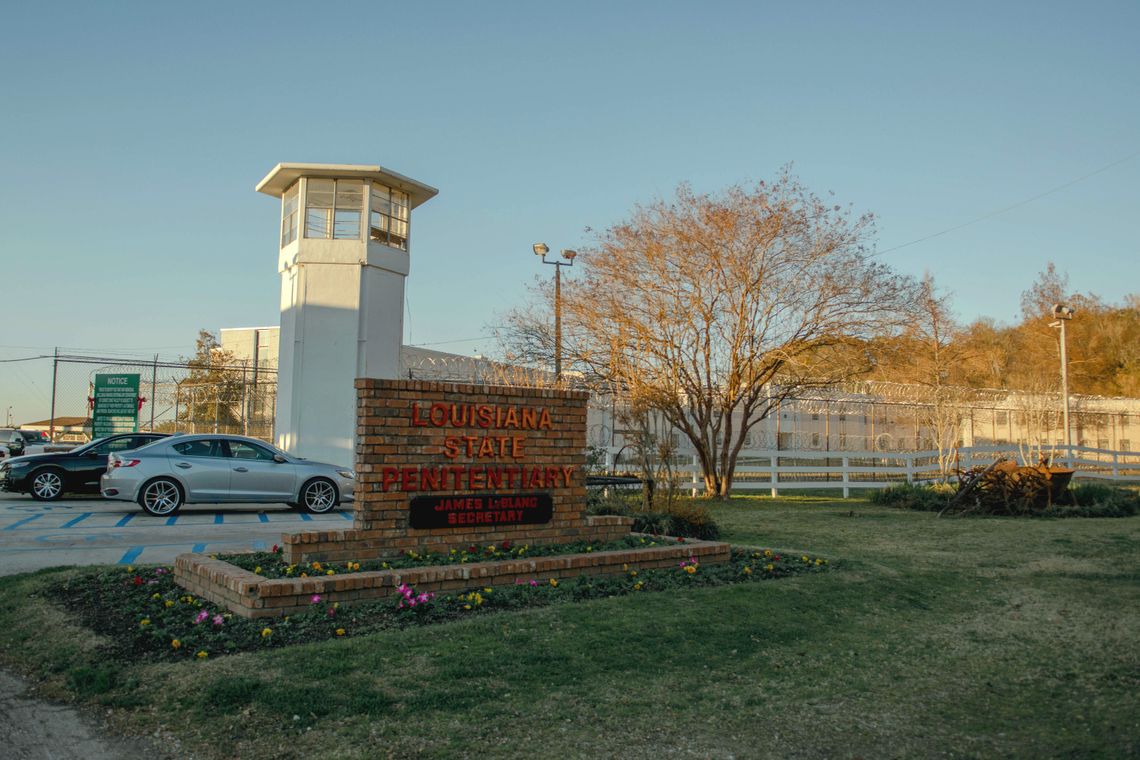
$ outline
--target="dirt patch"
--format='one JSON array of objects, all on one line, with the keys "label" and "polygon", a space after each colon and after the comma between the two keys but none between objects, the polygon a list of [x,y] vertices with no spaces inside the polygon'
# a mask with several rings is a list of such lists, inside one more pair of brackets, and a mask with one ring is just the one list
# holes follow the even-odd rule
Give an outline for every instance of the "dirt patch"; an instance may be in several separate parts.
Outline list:
[{"label": "dirt patch", "polygon": [[63,758],[82,758],[86,760],[130,760],[134,758],[162,756],[161,752],[148,740],[107,736],[95,721],[74,708],[48,702],[27,695],[27,685],[21,678],[0,670],[0,743],[5,756],[25,760],[59,760]]}]

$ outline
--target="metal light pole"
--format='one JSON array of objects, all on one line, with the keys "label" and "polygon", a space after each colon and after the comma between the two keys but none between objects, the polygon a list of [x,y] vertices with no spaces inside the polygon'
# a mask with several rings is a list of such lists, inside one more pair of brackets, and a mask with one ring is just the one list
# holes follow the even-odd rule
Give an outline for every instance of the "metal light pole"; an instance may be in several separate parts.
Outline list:
[{"label": "metal light pole", "polygon": [[1070,421],[1070,403],[1068,385],[1066,333],[1066,322],[1072,319],[1075,312],[1071,307],[1058,303],[1053,306],[1052,311],[1053,321],[1049,326],[1060,329],[1060,351],[1061,373],[1063,404],[1063,419],[1067,456],[1072,457],[1072,443]]},{"label": "metal light pole", "polygon": [[548,261],[545,256],[550,250],[546,244],[539,242],[531,246],[534,254],[542,257],[543,263],[556,266],[555,275],[555,368],[556,382],[560,383],[562,378],[561,364],[562,356],[561,322],[560,270],[564,266],[572,266],[577,252],[570,249],[563,249],[560,256],[567,261]]}]

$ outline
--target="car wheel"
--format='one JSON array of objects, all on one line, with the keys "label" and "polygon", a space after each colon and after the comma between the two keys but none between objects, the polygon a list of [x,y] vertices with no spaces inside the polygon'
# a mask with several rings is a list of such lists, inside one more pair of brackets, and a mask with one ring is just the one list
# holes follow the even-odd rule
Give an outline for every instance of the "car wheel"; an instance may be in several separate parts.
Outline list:
[{"label": "car wheel", "polygon": [[55,501],[63,496],[63,481],[60,471],[53,469],[42,469],[33,473],[31,480],[31,494],[34,499],[40,501]]},{"label": "car wheel", "polygon": [[307,512],[317,514],[328,512],[335,508],[338,500],[336,486],[329,480],[320,478],[308,481],[302,488],[300,494],[300,503]]},{"label": "car wheel", "polygon": [[159,478],[146,483],[138,495],[138,504],[148,513],[155,516],[166,516],[176,513],[183,504],[183,496],[180,486],[173,480],[166,478]]}]

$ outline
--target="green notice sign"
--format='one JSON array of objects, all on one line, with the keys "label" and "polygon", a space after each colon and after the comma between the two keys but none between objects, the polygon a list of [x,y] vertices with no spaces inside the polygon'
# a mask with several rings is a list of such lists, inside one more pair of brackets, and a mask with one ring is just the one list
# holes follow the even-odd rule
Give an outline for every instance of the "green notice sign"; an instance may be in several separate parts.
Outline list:
[{"label": "green notice sign", "polygon": [[99,374],[95,375],[93,418],[93,436],[97,438],[117,433],[137,432],[139,387],[139,374]]}]

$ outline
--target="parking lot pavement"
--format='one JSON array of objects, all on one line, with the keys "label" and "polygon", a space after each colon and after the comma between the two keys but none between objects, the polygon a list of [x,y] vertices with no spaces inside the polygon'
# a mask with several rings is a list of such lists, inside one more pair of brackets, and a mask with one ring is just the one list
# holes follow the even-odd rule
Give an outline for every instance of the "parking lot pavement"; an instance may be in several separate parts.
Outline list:
[{"label": "parking lot pavement", "polygon": [[63,565],[128,564],[170,564],[176,555],[190,551],[210,554],[237,550],[266,549],[279,542],[282,534],[310,530],[332,530],[352,527],[353,514],[350,504],[325,515],[312,515],[293,510],[286,505],[220,505],[198,504],[184,506],[178,515],[162,518],[150,516],[133,503],[92,498],[73,498],[50,503],[38,502],[25,495],[0,493],[0,576]]}]

